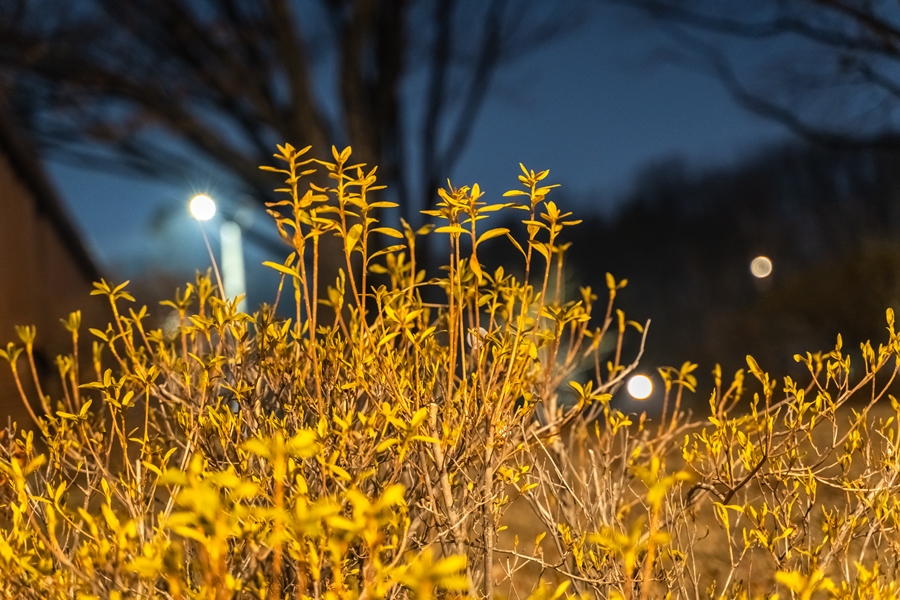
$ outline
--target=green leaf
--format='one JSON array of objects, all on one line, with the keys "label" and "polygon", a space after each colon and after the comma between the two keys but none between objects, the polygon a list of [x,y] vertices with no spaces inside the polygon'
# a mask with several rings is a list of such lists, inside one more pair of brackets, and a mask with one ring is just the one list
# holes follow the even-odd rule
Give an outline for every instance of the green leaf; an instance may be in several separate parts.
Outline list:
[{"label": "green leaf", "polygon": [[480,243],[486,240],[503,235],[509,233],[509,229],[505,228],[496,228],[485,232],[478,237],[477,243]]},{"label": "green leaf", "polygon": [[288,276],[294,277],[299,279],[299,274],[295,270],[278,263],[271,261],[264,261],[262,264]]},{"label": "green leaf", "polygon": [[332,464],[328,464],[327,466],[329,470],[340,478],[346,481],[351,481],[352,479],[351,475],[344,469],[336,465]]},{"label": "green leaf", "polygon": [[522,255],[522,256],[527,258],[527,254],[526,253],[522,247],[510,233],[505,234],[516,249],[517,248]]},{"label": "green leaf", "polygon": [[388,227],[380,227],[372,229],[372,231],[386,235],[390,237],[395,238],[401,239],[404,237],[402,233],[394,228]]},{"label": "green leaf", "polygon": [[546,244],[539,242],[534,242],[530,245],[536,250],[547,260],[549,261],[550,259],[549,251]]},{"label": "green leaf", "polygon": [[375,449],[375,453],[381,453],[389,449],[394,446],[399,444],[399,440],[395,438],[391,438],[381,442]]},{"label": "green leaf", "polygon": [[303,458],[307,458],[313,456],[319,448],[316,442],[316,433],[310,430],[303,430],[298,433],[289,439],[285,445],[285,450],[289,455],[296,456]]},{"label": "green leaf", "polygon": [[350,229],[347,234],[346,242],[347,250],[350,252],[352,252],[356,246],[363,232],[363,224],[354,224]]},{"label": "green leaf", "polygon": [[143,466],[150,471],[155,474],[158,478],[162,476],[162,472],[157,466],[150,462],[146,461],[142,461]]},{"label": "green leaf", "polygon": [[440,443],[440,440],[434,437],[425,435],[413,435],[410,439],[414,441],[419,441],[427,443],[435,444]]},{"label": "green leaf", "polygon": [[474,272],[477,277],[480,283],[483,279],[483,272],[480,264],[476,256],[472,256],[469,262],[470,269]]},{"label": "green leaf", "polygon": [[388,201],[379,201],[368,205],[368,209],[385,208],[393,208],[399,206],[397,203]]},{"label": "green leaf", "polygon": [[759,377],[762,373],[762,371],[758,365],[756,361],[751,355],[747,355],[746,360],[751,372],[754,376]]},{"label": "green leaf", "polygon": [[460,573],[466,569],[467,560],[465,556],[459,555],[453,555],[442,559],[435,563],[431,570],[432,575],[438,578],[450,576]]},{"label": "green leaf", "polygon": [[370,261],[378,256],[402,250],[406,248],[405,244],[400,244],[396,245],[393,245],[374,253],[368,257]]},{"label": "green leaf", "polygon": [[467,233],[465,229],[458,225],[448,225],[439,227],[434,230],[435,233],[451,233],[462,234]]},{"label": "green leaf", "polygon": [[271,451],[268,445],[260,438],[252,438],[242,443],[242,448],[247,451],[267,459],[271,457]]},{"label": "green leaf", "polygon": [[100,339],[105,342],[108,342],[109,340],[104,332],[98,329],[93,328],[89,328],[89,330],[92,334]]}]

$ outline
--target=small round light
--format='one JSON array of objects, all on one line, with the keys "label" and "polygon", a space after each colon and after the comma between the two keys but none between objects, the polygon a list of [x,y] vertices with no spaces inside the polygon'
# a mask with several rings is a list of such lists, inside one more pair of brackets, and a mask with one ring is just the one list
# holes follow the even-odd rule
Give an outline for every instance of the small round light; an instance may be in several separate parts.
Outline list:
[{"label": "small round light", "polygon": [[653,384],[651,379],[645,375],[635,375],[628,380],[627,387],[627,391],[634,399],[643,400],[649,397],[653,391]]},{"label": "small round light", "polygon": [[194,218],[200,221],[206,221],[212,219],[216,212],[216,205],[212,198],[204,194],[200,194],[193,197],[190,202],[189,208],[191,213]]},{"label": "small round light", "polygon": [[765,278],[771,275],[773,268],[772,260],[765,256],[758,256],[752,260],[750,268],[752,274],[757,278]]}]

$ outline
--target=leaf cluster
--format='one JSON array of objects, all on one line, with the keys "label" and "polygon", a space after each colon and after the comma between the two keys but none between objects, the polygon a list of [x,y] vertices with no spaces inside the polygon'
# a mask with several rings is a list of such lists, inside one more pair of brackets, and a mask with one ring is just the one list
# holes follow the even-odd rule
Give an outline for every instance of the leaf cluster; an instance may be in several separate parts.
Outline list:
[{"label": "leaf cluster", "polygon": [[[63,321],[72,338],[72,352],[57,359],[62,397],[44,395],[34,358],[35,328],[18,328],[19,340],[2,350],[35,428],[5,431],[0,446],[0,594],[20,598],[303,598],[332,600],[527,597],[550,600],[576,595],[603,598],[789,597],[894,598],[899,521],[898,403],[888,392],[900,364],[900,336],[888,311],[888,341],[875,348],[867,341],[853,367],[839,337],[833,351],[796,357],[810,372],[805,386],[785,377],[782,385],[752,360],[727,383],[716,366],[708,416],[698,420],[682,410],[682,394],[697,393],[696,364],[661,369],[663,407],[653,415],[623,412],[614,397],[639,360],[648,326],[627,319],[614,300],[627,283],[608,274],[605,307],[589,287],[570,300],[562,286],[566,228],[578,224],[549,198],[548,172],[523,169],[511,200],[488,204],[479,185],[443,188],[429,227],[385,227],[380,212],[396,206],[378,199],[377,170],[351,161],[351,149],[333,150],[331,162],[307,159],[307,150],[284,145],[269,170],[285,182],[269,207],[290,256],[268,264],[281,278],[276,299],[249,315],[202,275],[162,305],[178,319],[175,330],[151,329],[147,307],[135,309],[126,284],[96,283],[95,294],[106,299],[113,317],[105,329],[90,329],[91,351],[83,358],[80,314]],[[443,275],[429,278],[416,262],[416,246],[425,235],[447,236]],[[331,282],[322,280],[322,236],[337,238],[344,267]],[[490,244],[511,243],[522,255],[519,267],[490,266]],[[523,240],[483,220],[502,213],[518,214],[527,228]],[[25,377],[32,377],[38,402],[26,394]],[[441,301],[424,300],[426,286],[438,290]],[[281,301],[291,304],[286,318],[276,309]],[[638,348],[629,363],[626,337]],[[701,554],[712,543],[715,562]]]}]

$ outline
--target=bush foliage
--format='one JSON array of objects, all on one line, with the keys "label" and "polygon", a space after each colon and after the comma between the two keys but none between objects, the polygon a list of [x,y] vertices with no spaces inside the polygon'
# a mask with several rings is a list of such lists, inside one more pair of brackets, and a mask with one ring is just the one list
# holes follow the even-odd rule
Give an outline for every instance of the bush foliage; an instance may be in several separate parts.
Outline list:
[{"label": "bush foliage", "polygon": [[[727,383],[717,367],[706,419],[691,419],[682,408],[682,395],[696,390],[695,365],[659,370],[666,387],[662,415],[625,414],[612,399],[639,359],[648,329],[615,308],[616,292],[627,284],[608,275],[604,305],[590,288],[569,300],[563,290],[564,229],[579,223],[548,199],[547,171],[522,170],[520,188],[506,193],[507,202],[487,204],[478,186],[442,189],[433,216],[437,227],[385,227],[374,214],[396,205],[377,199],[376,170],[350,164],[349,148],[322,162],[289,145],[279,148],[277,167],[264,167],[286,181],[270,211],[292,252],[284,263],[265,263],[282,276],[274,304],[245,315],[204,275],[165,304],[179,317],[173,331],[149,330],[147,308],[135,309],[125,285],[97,284],[94,293],[107,298],[113,318],[105,330],[91,329],[93,350],[84,362],[78,313],[63,323],[72,334],[72,354],[57,358],[62,394],[56,401],[44,394],[33,360],[34,328],[19,328],[22,345],[9,344],[4,351],[35,429],[7,430],[0,451],[0,593],[14,598],[303,598],[335,600],[451,597],[556,599],[571,595],[605,598],[894,597],[898,549],[898,402],[889,412],[873,410],[894,380],[900,345],[890,310],[888,342],[876,348],[865,342],[859,365],[841,349],[795,357],[810,371],[807,383],[778,382],[748,358],[754,391],[740,371]],[[426,234],[447,236],[449,250],[443,276],[430,280],[416,264],[416,244]],[[500,211],[521,211],[528,239],[515,240],[505,228],[485,228],[482,220]],[[510,242],[522,255],[519,271],[488,267],[486,247]],[[320,261],[335,236],[345,265],[331,282],[321,281]],[[43,414],[33,413],[24,380],[32,380]],[[293,296],[292,318],[278,316],[282,293]],[[440,290],[442,302],[422,293],[427,287]]]}]

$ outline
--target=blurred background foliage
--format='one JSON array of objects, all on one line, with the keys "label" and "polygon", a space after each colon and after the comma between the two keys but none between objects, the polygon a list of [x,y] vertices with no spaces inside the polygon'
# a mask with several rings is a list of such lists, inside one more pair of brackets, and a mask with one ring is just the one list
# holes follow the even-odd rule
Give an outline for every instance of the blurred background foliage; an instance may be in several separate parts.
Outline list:
[{"label": "blurred background foliage", "polygon": [[[900,301],[900,181],[897,156],[889,151],[831,150],[790,145],[769,149],[745,163],[728,169],[695,172],[676,162],[660,164],[643,174],[620,212],[612,218],[588,220],[573,233],[571,280],[602,288],[602,270],[629,276],[631,282],[622,299],[635,315],[654,319],[646,364],[679,364],[685,359],[701,363],[705,373],[717,362],[728,372],[746,366],[744,356],[749,353],[777,372],[794,369],[792,355],[831,346],[838,331],[852,344],[883,338],[882,314],[886,307],[897,308]],[[750,261],[759,254],[772,258],[774,268],[770,277],[758,280],[750,274]]]},{"label": "blurred background foliage", "polygon": [[[574,295],[581,284],[603,291],[605,272],[631,281],[621,296],[631,314],[654,320],[644,363],[647,369],[698,361],[701,381],[717,362],[728,372],[742,367],[748,351],[775,372],[794,370],[793,353],[830,346],[839,330],[850,345],[879,337],[884,307],[898,308],[897,101],[900,96],[895,67],[900,55],[900,9],[887,3],[805,0],[742,2],[647,0],[569,0],[559,3],[453,0],[265,0],[204,0],[114,1],[11,0],[0,7],[0,99],[49,164],[75,165],[92,175],[107,170],[128,176],[128,190],[141,181],[183,183],[201,171],[232,198],[232,219],[242,214],[250,265],[282,255],[274,231],[259,225],[262,204],[272,197],[256,165],[267,163],[272,145],[283,141],[322,148],[351,142],[361,161],[379,165],[387,199],[400,201],[402,215],[414,224],[424,220],[418,211],[432,206],[443,177],[457,175],[462,160],[474,145],[485,163],[493,152],[476,133],[504,117],[492,98],[525,104],[554,73],[537,59],[550,48],[574,74],[519,126],[549,150],[539,161],[512,156],[550,169],[584,223],[571,231],[569,286]],[[599,138],[589,104],[561,118],[553,112],[592,85],[608,94],[638,82],[608,68],[615,63],[623,71],[676,66],[673,77],[690,86],[696,73],[711,77],[728,97],[701,101],[660,95],[637,98],[632,112],[600,114],[602,122],[628,118],[625,134],[603,138],[612,155],[646,136],[649,155],[660,156],[617,189],[570,176],[602,168],[584,140]],[[146,228],[157,249],[125,266],[119,247],[104,268],[137,279],[135,293],[150,301],[167,296],[178,282],[209,263],[195,230],[171,215],[183,213],[180,197],[151,211]],[[648,124],[668,110],[710,110],[706,123],[667,147]],[[697,160],[679,151],[712,130],[733,141],[739,152]],[[733,120],[719,120],[728,101],[762,118],[752,122],[762,133],[750,143]],[[250,303],[271,299],[276,282],[260,268],[248,273]],[[557,117],[584,129],[584,138],[560,143],[539,127]],[[751,277],[749,262],[762,254],[775,264],[771,278]],[[494,264],[507,263],[515,250],[500,240],[490,244]],[[151,203],[143,192],[119,200],[134,216]],[[109,231],[105,212],[93,208],[78,218]],[[420,264],[431,263],[440,246],[421,244]],[[182,245],[187,238],[197,242],[189,258]],[[614,33],[598,36],[597,21]],[[629,31],[630,47],[619,32]]]}]

